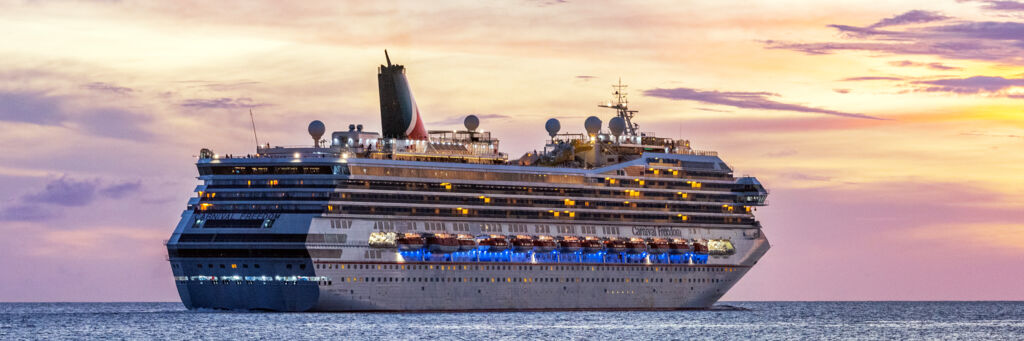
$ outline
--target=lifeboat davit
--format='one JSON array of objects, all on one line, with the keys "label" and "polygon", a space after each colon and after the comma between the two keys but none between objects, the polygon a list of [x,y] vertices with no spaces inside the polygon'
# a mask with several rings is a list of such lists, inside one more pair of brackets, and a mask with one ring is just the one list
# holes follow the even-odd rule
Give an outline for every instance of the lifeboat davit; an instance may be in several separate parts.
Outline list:
[{"label": "lifeboat davit", "polygon": [[498,252],[505,251],[509,245],[507,240],[504,236],[498,235],[492,235],[488,237],[483,239],[478,242],[478,249],[482,251],[494,252]]},{"label": "lifeboat davit", "polygon": [[457,238],[459,246],[459,251],[469,251],[475,249],[477,246],[476,240],[470,235],[464,234],[458,234]]},{"label": "lifeboat davit", "polygon": [[434,234],[426,237],[426,242],[429,252],[448,253],[458,251],[460,247],[459,241],[455,236],[448,234]]},{"label": "lifeboat davit", "polygon": [[679,254],[685,253],[690,250],[689,245],[685,239],[674,239],[669,243],[669,247],[672,253]]},{"label": "lifeboat davit", "polygon": [[708,254],[708,248],[705,242],[699,241],[700,240],[695,240],[692,244],[692,248],[694,253],[699,254]]},{"label": "lifeboat davit", "polygon": [[648,243],[648,252],[653,254],[657,254],[666,253],[671,251],[670,245],[668,241],[664,239],[655,239]]},{"label": "lifeboat davit", "polygon": [[566,253],[573,253],[580,250],[582,247],[582,242],[575,237],[565,237],[557,242],[558,248],[561,252]]},{"label": "lifeboat davit", "polygon": [[400,251],[414,251],[422,249],[424,246],[424,242],[423,238],[419,234],[413,233],[405,233],[400,237],[396,238],[396,242],[397,246]]},{"label": "lifeboat davit", "polygon": [[632,253],[638,254],[640,253],[647,252],[647,243],[643,239],[639,238],[632,238],[626,242],[626,246],[627,252]]},{"label": "lifeboat davit", "polygon": [[593,237],[589,237],[582,241],[581,246],[584,252],[593,253],[599,252],[605,248],[605,245],[601,241]]},{"label": "lifeboat davit", "polygon": [[534,242],[534,250],[537,252],[549,252],[554,251],[557,245],[553,238],[549,236],[541,236],[536,240]]},{"label": "lifeboat davit", "polygon": [[533,238],[528,236],[524,236],[520,235],[512,239],[511,243],[515,252],[532,252],[535,247]]},{"label": "lifeboat davit", "polygon": [[614,238],[610,238],[604,241],[604,245],[608,253],[617,252],[623,252],[627,251],[626,241],[620,239]]}]

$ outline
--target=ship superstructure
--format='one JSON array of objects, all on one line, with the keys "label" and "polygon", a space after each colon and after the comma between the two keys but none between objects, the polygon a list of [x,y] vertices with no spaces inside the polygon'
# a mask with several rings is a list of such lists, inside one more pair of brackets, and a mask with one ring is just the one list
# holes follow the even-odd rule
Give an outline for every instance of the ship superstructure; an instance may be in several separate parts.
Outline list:
[{"label": "ship superstructure", "polygon": [[203,148],[197,163],[200,182],[167,246],[178,291],[187,308],[246,309],[281,311],[432,311],[627,309],[697,309],[709,307],[740,279],[770,247],[752,210],[766,203],[766,189],[753,177],[739,177],[713,152],[692,150],[688,141],[641,134],[625,101],[624,86],[617,86],[616,102],[603,105],[617,110],[605,131],[598,117],[587,118],[584,134],[560,134],[561,123],[553,118],[545,125],[551,137],[542,150],[510,160],[492,134],[478,130],[479,118],[468,115],[464,131],[426,131],[401,66],[387,63],[379,71],[383,135],[354,124],[323,139],[325,127],[319,120],[309,124],[313,147],[258,147],[255,154],[243,156],[220,155]]}]

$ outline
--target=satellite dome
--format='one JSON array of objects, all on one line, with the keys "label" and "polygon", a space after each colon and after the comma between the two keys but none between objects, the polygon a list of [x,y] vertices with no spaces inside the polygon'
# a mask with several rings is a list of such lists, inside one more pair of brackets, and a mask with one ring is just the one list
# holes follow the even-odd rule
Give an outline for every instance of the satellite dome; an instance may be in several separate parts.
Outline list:
[{"label": "satellite dome", "polygon": [[465,126],[468,131],[476,131],[476,130],[479,126],[480,121],[478,117],[474,115],[467,115],[464,120],[464,124]]},{"label": "satellite dome", "polygon": [[588,134],[592,136],[596,135],[599,133],[602,123],[600,119],[595,116],[589,116],[585,121],[585,128]]},{"label": "satellite dome", "polygon": [[545,126],[545,128],[550,136],[553,138],[556,136],[560,129],[560,121],[554,118],[550,118],[552,119],[547,120]]},{"label": "satellite dome", "polygon": [[622,117],[613,117],[609,122],[609,128],[613,136],[617,137],[622,135],[625,130],[626,126],[625,121]]},{"label": "satellite dome", "polygon": [[324,123],[318,120],[314,120],[309,124],[308,128],[308,132],[315,141],[319,141],[321,137],[322,137],[326,130]]}]

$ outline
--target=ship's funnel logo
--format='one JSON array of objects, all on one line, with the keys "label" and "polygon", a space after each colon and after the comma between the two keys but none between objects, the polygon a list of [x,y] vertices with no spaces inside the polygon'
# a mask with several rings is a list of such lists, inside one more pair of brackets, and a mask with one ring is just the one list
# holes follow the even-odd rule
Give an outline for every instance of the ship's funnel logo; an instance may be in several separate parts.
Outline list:
[{"label": "ship's funnel logo", "polygon": [[428,135],[409,85],[404,73],[404,65],[392,64],[386,50],[387,65],[381,65],[378,76],[382,130],[384,138],[415,139],[427,139]]}]

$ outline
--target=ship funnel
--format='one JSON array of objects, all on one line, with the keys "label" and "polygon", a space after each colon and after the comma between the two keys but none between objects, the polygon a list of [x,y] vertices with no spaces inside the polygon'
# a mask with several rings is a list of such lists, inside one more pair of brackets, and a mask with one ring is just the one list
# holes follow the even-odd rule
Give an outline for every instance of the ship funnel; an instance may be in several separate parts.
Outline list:
[{"label": "ship funnel", "polygon": [[391,64],[389,56],[385,50],[387,65],[380,65],[378,79],[382,129],[382,134],[385,138],[408,139],[427,139],[428,136],[405,74],[404,66],[397,64]]}]

